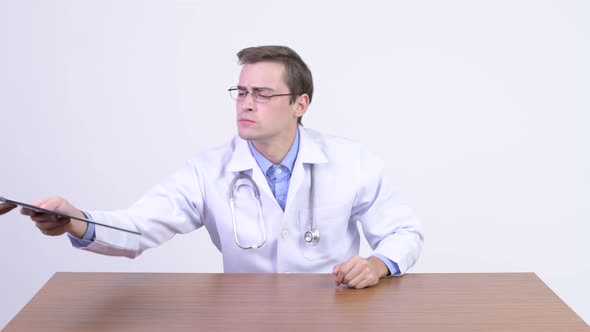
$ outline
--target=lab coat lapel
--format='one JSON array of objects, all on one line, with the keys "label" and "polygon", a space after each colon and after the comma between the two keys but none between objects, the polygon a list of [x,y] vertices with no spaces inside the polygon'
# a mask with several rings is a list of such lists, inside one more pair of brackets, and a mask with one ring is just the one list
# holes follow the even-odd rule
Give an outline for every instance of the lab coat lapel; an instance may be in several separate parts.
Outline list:
[{"label": "lab coat lapel", "polygon": [[238,172],[247,170],[252,168],[257,164],[249,149],[247,141],[244,140],[237,136],[234,139],[234,147],[232,155],[230,160],[228,164],[228,170],[232,172]]},{"label": "lab coat lapel", "polygon": [[328,159],[323,152],[320,143],[316,141],[306,129],[300,126],[299,128],[300,138],[300,144],[297,158],[294,167],[290,182],[286,208],[287,210],[293,204],[296,194],[300,188],[302,183],[306,176],[306,171],[307,167],[304,167],[304,164],[310,164],[327,163]]},{"label": "lab coat lapel", "polygon": [[[257,163],[250,150],[247,141],[240,138],[241,137],[236,137],[235,145],[231,160],[228,165],[228,169],[232,172],[237,172],[249,170],[253,171],[249,174],[257,185],[259,189],[269,197],[275,199],[265,177]],[[232,176],[238,175],[236,173]]]}]

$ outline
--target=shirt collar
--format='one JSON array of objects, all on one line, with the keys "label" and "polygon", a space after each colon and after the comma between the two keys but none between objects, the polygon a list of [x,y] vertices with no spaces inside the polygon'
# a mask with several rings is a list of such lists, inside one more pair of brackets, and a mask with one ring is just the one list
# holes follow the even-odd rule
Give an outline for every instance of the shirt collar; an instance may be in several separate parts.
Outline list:
[{"label": "shirt collar", "polygon": [[[280,165],[286,167],[292,173],[295,161],[296,160],[299,148],[299,129],[298,129],[293,143],[290,148]],[[263,174],[267,174],[268,169],[274,165],[264,157],[254,146],[251,141],[248,141],[249,148],[257,163],[262,170]]]}]

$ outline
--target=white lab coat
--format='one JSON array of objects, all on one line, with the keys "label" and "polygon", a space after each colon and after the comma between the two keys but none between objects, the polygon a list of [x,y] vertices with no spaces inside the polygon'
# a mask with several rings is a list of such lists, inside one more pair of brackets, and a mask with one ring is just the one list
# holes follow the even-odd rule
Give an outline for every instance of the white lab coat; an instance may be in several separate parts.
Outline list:
[{"label": "white lab coat", "polygon": [[[327,136],[300,126],[300,147],[293,169],[284,213],[277,203],[265,178],[250,151],[246,140],[234,137],[228,144],[197,154],[188,161],[187,165],[158,184],[129,209],[118,211],[90,211],[95,221],[139,231],[142,237],[96,225],[96,240],[84,249],[102,254],[135,257],[147,249],[160,245],[178,233],[187,233],[204,226],[215,245],[222,253],[225,272],[330,273],[334,265],[358,254],[360,240],[357,221],[361,223],[364,235],[374,252],[385,256],[397,263],[402,275],[415,263],[421,251],[423,240],[419,221],[408,206],[404,205],[383,177],[384,164],[356,143],[345,139]],[[236,246],[229,202],[230,183],[240,171],[250,175],[260,190],[260,196],[267,237],[266,245],[258,249],[245,250]],[[240,188],[236,201],[236,214],[239,240],[243,244],[258,244],[263,234],[259,226],[257,205],[251,190]],[[310,164],[314,164],[314,218],[316,227],[321,234],[318,246],[308,246],[302,236],[309,228]]]}]

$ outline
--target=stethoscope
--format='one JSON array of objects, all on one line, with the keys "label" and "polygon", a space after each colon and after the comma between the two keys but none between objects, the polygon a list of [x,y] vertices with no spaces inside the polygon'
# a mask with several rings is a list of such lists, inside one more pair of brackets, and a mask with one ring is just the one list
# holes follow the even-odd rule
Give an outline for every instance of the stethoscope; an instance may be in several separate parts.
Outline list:
[{"label": "stethoscope", "polygon": [[[266,243],[266,228],[261,207],[260,192],[258,187],[251,177],[242,171],[232,180],[230,185],[229,202],[232,215],[232,220],[234,231],[234,236],[236,244],[243,249],[254,249],[261,248]],[[248,246],[240,243],[237,230],[234,197],[236,191],[243,186],[251,188],[254,193],[257,203],[259,217],[259,221],[258,225],[261,229],[262,235],[262,241],[257,244]],[[315,224],[313,216],[314,193],[313,182],[314,184],[313,173],[313,164],[310,164],[310,184],[309,205],[310,211],[309,215],[310,221],[310,227],[304,234],[304,239],[306,244],[314,246],[318,244],[320,239],[320,235],[318,229],[315,228]],[[238,184],[239,180],[245,180],[249,185],[243,182]]]}]

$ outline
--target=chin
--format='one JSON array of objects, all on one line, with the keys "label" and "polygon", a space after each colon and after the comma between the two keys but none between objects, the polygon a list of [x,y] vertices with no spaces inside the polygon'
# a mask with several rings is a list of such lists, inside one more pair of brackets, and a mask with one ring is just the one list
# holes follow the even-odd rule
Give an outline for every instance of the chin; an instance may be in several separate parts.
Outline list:
[{"label": "chin", "polygon": [[241,129],[238,126],[238,136],[243,139],[246,140],[251,140],[255,139],[256,136],[251,130]]}]

